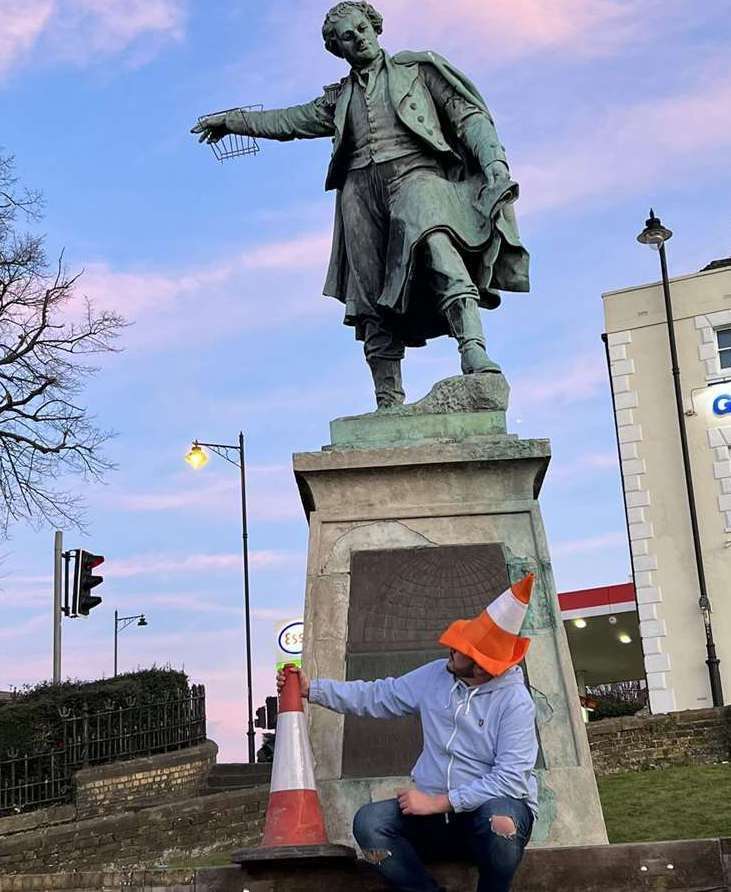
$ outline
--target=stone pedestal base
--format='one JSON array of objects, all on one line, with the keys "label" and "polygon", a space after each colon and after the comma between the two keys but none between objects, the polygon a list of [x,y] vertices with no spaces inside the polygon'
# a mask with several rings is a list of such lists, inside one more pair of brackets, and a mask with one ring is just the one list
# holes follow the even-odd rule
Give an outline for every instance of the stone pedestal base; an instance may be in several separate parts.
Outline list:
[{"label": "stone pedestal base", "polygon": [[[319,452],[294,455],[294,468],[310,527],[306,596],[304,668],[312,677],[371,678],[403,671],[446,653],[438,649],[437,636],[451,619],[472,617],[511,582],[532,570],[537,584],[522,633],[534,639],[524,664],[537,708],[541,753],[539,765],[540,810],[531,845],[587,845],[605,843],[607,839],[569,653],[558,607],[549,555],[537,498],[551,455],[547,440],[522,440],[495,429],[480,431],[482,413],[502,410],[466,405],[460,436],[444,437],[449,420],[437,416],[455,413],[454,402],[421,425],[443,433],[401,445],[365,447],[363,431],[378,429],[377,438],[383,443],[382,412],[349,420],[349,436],[332,424],[342,441]],[[331,841],[352,846],[351,824],[354,811],[364,802],[388,797],[407,782],[412,750],[419,742],[406,720],[365,725],[318,707],[310,708],[310,726],[320,792]],[[478,376],[496,385],[502,375]]]}]

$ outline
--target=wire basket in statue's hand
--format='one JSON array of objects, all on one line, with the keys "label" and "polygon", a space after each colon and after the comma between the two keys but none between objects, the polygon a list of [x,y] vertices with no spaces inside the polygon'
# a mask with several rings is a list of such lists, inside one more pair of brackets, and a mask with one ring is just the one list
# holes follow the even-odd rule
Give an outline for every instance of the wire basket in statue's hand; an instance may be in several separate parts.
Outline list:
[{"label": "wire basket in statue's hand", "polygon": [[[234,133],[228,133],[218,141],[209,143],[215,157],[219,162],[240,156],[257,154],[260,150],[259,145],[253,137]],[[263,105],[248,105],[225,110],[213,114],[225,114],[230,111],[240,111],[245,119],[247,111],[262,111]],[[200,123],[204,118],[199,118]]]}]

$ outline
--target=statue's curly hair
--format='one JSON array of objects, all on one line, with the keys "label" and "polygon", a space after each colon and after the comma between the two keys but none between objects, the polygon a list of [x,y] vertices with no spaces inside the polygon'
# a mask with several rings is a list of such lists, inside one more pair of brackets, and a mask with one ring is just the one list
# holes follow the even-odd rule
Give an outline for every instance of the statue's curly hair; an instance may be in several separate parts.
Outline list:
[{"label": "statue's curly hair", "polygon": [[322,33],[326,49],[337,57],[342,57],[335,40],[334,24],[337,20],[353,10],[357,10],[365,14],[370,21],[376,34],[381,34],[383,29],[383,16],[369,3],[364,0],[346,0],[346,2],[340,2],[330,9],[325,18],[322,29]]}]

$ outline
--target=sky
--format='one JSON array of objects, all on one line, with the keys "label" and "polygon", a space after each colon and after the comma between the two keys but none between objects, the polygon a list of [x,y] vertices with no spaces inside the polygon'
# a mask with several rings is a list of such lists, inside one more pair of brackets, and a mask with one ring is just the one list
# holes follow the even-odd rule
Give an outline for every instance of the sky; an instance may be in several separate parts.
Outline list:
[{"label": "sky", "polygon": [[[15,155],[20,179],[45,193],[47,248],[53,258],[63,249],[70,270],[83,271],[77,293],[128,318],[121,353],[104,358],[84,397],[100,426],[117,432],[105,453],[117,466],[99,486],[71,481],[87,498],[87,533],[65,530],[65,548],[83,547],[105,556],[102,602],[86,619],[64,620],[62,677],[89,679],[113,674],[113,615],[146,614],[148,627],[131,626],[119,635],[120,672],[155,664],[183,668],[193,682],[207,685],[209,729],[222,761],[245,761],[245,691],[239,487],[236,468],[215,457],[197,474],[182,461],[192,439],[234,444],[241,429],[246,436],[255,704],[272,692],[276,624],[302,614],[308,530],[292,473],[292,452],[318,450],[329,441],[329,420],[374,409],[369,373],[337,302],[321,295],[329,248],[334,195],[323,190],[330,140],[261,144],[260,154],[220,163],[187,132],[199,115],[239,105],[284,106],[310,100],[346,73],[343,62],[325,53],[319,30],[329,4],[310,0],[0,0],[0,147]],[[482,313],[490,354],[501,363],[512,387],[508,429],[523,437],[550,437],[554,454],[540,500],[559,592],[628,581],[629,562],[603,344],[601,292],[657,279],[657,257],[635,241],[651,205],[676,234],[668,246],[671,275],[688,274],[731,252],[731,70],[727,62],[731,25],[726,0],[433,0],[380,0],[387,51],[435,49],[468,74],[486,98],[522,193],[515,210],[531,258],[532,292],[505,296],[500,310]],[[52,529],[16,526],[0,549],[0,690],[36,683],[52,676]],[[434,382],[460,372],[455,342],[443,338],[407,352],[404,376],[409,401],[423,397]]]}]

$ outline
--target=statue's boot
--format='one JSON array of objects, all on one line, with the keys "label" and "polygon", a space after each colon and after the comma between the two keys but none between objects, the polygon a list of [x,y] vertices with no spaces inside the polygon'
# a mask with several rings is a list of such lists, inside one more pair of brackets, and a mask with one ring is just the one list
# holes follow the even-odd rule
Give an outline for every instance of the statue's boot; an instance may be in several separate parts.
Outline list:
[{"label": "statue's boot", "polygon": [[451,334],[458,342],[458,347],[461,357],[461,367],[463,374],[468,374],[488,372],[501,372],[500,366],[488,357],[486,352],[484,335],[477,300],[470,298],[460,298],[451,303],[445,310],[445,314]]},{"label": "statue's boot", "polygon": [[401,361],[373,357],[367,360],[372,373],[374,383],[376,400],[378,409],[391,407],[403,404],[405,399],[405,393],[402,386],[401,367]]}]

